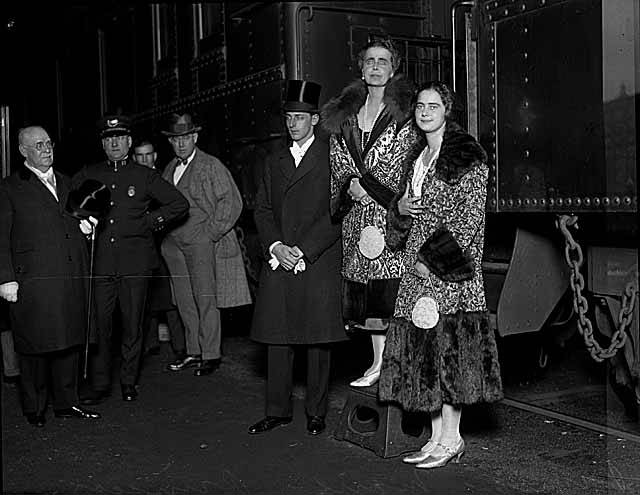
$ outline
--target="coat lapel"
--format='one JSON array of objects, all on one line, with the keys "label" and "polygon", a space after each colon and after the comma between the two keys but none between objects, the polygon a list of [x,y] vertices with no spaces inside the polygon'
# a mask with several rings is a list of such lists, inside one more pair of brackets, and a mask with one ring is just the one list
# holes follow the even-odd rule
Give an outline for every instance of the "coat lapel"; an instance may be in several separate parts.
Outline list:
[{"label": "coat lapel", "polygon": [[[288,189],[301,179],[313,169],[317,163],[316,156],[319,144],[317,138],[316,138],[310,147],[305,154],[298,167],[294,170],[289,182],[287,189]],[[294,164],[295,167],[295,161]]]},{"label": "coat lapel", "polygon": [[296,171],[295,163],[291,154],[288,149],[283,149],[280,154],[279,159],[279,169],[284,179],[285,184],[288,184]]},{"label": "coat lapel", "polygon": [[[25,167],[21,171],[21,177],[25,180],[27,187],[31,188],[39,200],[50,207],[55,204],[57,208],[60,204],[46,186],[41,181],[35,174]],[[57,184],[62,182],[58,175],[56,176]],[[57,198],[60,198],[59,193]]]}]

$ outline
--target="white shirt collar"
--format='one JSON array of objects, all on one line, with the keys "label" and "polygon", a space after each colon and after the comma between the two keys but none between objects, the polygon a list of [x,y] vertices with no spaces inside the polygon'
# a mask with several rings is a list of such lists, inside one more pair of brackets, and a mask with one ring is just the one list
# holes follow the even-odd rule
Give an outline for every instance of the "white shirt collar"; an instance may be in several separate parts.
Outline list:
[{"label": "white shirt collar", "polygon": [[292,145],[289,149],[291,154],[294,159],[295,165],[297,167],[308,150],[314,141],[316,136],[312,134],[310,138],[301,146],[296,142],[294,141]]},{"label": "white shirt collar", "polygon": [[53,169],[53,167],[49,167],[47,171],[43,172],[36,168],[32,166],[26,161],[24,163],[25,167],[26,167],[34,173],[39,179],[44,180],[49,180],[52,176],[55,183],[55,177]]},{"label": "white shirt collar", "polygon": [[189,156],[186,160],[186,163],[179,163],[178,166],[188,166],[193,159],[196,153],[196,149],[194,149],[194,150]]}]

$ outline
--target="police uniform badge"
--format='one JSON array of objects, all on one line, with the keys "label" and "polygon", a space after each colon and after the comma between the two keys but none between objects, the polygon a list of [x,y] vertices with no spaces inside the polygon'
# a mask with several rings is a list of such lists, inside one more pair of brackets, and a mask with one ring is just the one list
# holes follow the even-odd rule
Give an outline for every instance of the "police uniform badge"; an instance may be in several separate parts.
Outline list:
[{"label": "police uniform badge", "polygon": [[128,188],[127,193],[129,197],[133,197],[135,195],[136,191],[135,187],[134,185],[130,185]]}]

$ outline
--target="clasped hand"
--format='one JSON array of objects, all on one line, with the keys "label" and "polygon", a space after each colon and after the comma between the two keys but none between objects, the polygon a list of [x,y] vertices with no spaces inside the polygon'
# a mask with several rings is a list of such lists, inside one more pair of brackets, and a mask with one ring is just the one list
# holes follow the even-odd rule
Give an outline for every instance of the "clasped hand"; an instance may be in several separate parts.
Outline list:
[{"label": "clasped hand", "polygon": [[411,186],[409,182],[405,191],[403,195],[398,202],[398,210],[401,215],[408,216],[414,218],[416,217],[425,211],[426,207],[420,204],[421,198],[419,197],[409,197]]},{"label": "clasped hand", "polygon": [[349,190],[349,195],[353,201],[362,201],[368,197],[367,193],[364,188],[360,185],[359,178],[353,178],[350,183]]},{"label": "clasped hand", "polygon": [[9,302],[17,302],[18,298],[18,293],[19,285],[17,281],[13,281],[1,284],[0,285],[0,297],[4,299]]},{"label": "clasped hand", "polygon": [[291,247],[284,244],[278,244],[273,248],[272,252],[282,267],[287,271],[292,270],[303,256],[302,251],[296,246]]}]

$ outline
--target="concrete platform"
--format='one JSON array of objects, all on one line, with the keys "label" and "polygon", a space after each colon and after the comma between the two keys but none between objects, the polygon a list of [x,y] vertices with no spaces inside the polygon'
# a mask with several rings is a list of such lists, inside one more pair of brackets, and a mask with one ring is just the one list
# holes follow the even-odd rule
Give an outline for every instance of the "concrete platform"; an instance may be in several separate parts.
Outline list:
[{"label": "concrete platform", "polygon": [[640,444],[602,435],[501,405],[470,408],[463,413],[463,433],[469,449],[460,464],[429,471],[414,468],[401,462],[400,458],[380,458],[372,452],[332,437],[348,392],[347,383],[367,366],[368,340],[356,338],[335,349],[327,432],[314,438],[306,433],[302,400],[305,388],[297,384],[294,394],[296,399],[294,423],[261,435],[251,436],[246,433],[248,426],[262,417],[265,373],[264,348],[237,334],[223,338],[224,361],[219,370],[209,377],[194,377],[191,371],[166,372],[163,365],[172,357],[167,343],[162,343],[162,354],[147,359],[141,373],[138,402],[124,403],[117,393],[95,409],[104,415],[99,422],[55,419],[49,410],[46,427],[37,429],[27,423],[21,412],[16,390],[6,385],[2,387],[2,437],[3,493],[214,494],[470,494],[635,494],[640,493]]}]

